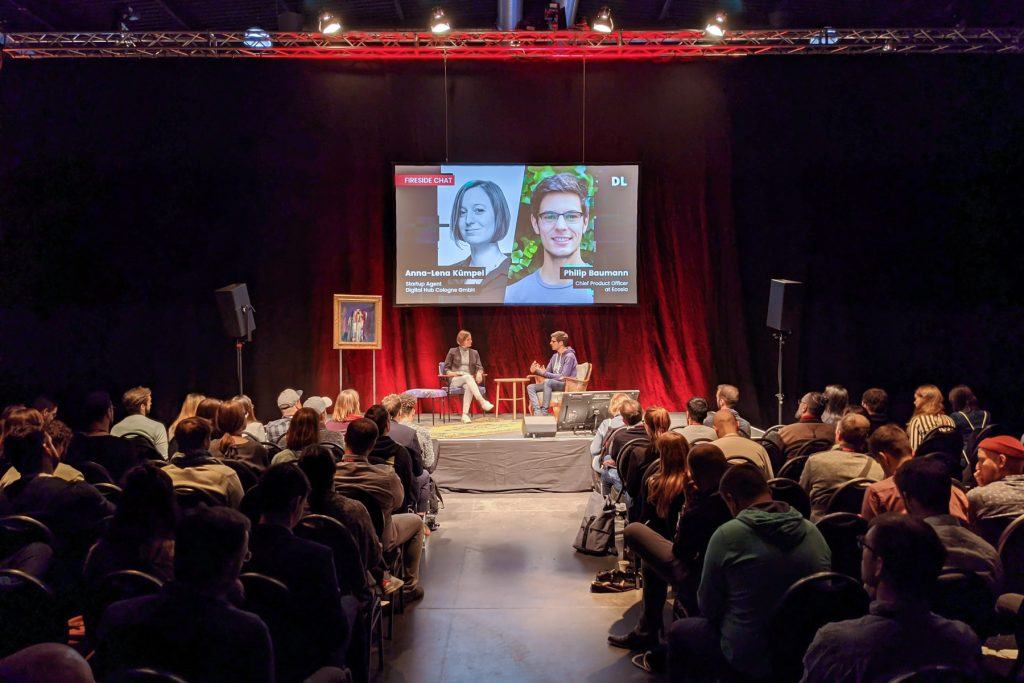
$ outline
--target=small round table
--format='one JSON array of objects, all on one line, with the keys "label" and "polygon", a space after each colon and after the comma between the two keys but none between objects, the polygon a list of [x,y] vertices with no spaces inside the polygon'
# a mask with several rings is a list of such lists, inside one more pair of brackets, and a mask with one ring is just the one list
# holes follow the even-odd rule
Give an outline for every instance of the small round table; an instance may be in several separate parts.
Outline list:
[{"label": "small round table", "polygon": [[[521,400],[523,416],[527,414],[526,402],[527,398],[526,393],[526,386],[531,380],[530,378],[520,377],[514,377],[510,378],[498,378],[494,380],[496,384],[495,415],[499,415],[502,402],[512,402],[513,421],[517,418],[517,409]],[[502,398],[502,388],[504,384],[506,387],[511,386],[511,397]]]}]

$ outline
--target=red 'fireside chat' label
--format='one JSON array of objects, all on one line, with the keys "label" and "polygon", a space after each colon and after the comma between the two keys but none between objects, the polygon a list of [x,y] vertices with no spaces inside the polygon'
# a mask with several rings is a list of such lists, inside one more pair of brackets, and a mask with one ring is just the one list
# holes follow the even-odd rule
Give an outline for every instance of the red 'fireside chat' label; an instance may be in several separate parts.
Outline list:
[{"label": "red 'fireside chat' label", "polygon": [[395,174],[395,187],[402,187],[425,186],[427,187],[446,186],[454,186],[455,182],[455,174]]}]

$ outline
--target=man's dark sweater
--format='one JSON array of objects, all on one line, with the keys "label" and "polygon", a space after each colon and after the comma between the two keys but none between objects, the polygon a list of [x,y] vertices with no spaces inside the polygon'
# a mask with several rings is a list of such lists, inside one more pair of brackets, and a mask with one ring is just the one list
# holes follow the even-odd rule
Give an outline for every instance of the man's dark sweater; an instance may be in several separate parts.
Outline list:
[{"label": "man's dark sweater", "polygon": [[371,464],[387,464],[392,466],[402,482],[404,497],[401,509],[395,512],[403,512],[411,509],[415,510],[418,499],[418,489],[415,483],[415,477],[412,459],[407,449],[385,435],[379,438],[367,458]]}]

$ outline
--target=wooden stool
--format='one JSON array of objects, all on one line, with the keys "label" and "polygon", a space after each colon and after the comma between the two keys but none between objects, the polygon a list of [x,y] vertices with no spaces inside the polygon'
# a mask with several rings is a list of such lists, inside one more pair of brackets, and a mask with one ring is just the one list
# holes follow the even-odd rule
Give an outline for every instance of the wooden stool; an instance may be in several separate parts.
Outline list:
[{"label": "wooden stool", "polygon": [[[512,403],[513,420],[517,419],[517,409],[521,403],[523,416],[527,414],[526,402],[527,398],[526,393],[526,385],[531,381],[529,378],[516,377],[512,378],[498,378],[494,380],[496,384],[495,413],[496,417],[500,412],[500,408],[503,401]],[[512,394],[511,398],[502,398],[502,385],[510,385]]]}]

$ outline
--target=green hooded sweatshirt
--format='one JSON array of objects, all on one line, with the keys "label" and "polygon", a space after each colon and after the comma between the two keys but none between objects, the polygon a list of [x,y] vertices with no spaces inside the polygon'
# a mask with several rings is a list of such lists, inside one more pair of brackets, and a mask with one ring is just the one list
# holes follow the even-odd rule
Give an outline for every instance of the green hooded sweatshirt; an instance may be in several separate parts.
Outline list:
[{"label": "green hooded sweatshirt", "polygon": [[712,535],[706,555],[698,595],[698,602],[702,615],[719,627],[721,647],[726,660],[736,669],[752,676],[765,677],[771,674],[770,656],[765,629],[773,610],[783,594],[798,579],[831,568],[830,549],[817,528],[786,503],[776,501],[751,506],[723,525]]}]

